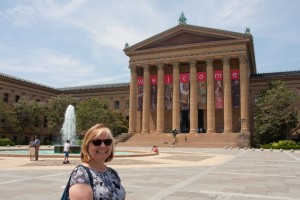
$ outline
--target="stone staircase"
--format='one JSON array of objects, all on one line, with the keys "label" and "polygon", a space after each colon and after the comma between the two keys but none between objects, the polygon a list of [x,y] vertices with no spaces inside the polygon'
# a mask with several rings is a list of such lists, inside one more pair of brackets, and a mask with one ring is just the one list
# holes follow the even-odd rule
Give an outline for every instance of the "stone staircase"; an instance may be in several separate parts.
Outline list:
[{"label": "stone staircase", "polygon": [[132,135],[133,134],[125,133],[121,133],[121,134],[117,136],[116,141],[116,143],[123,142],[124,142],[129,139]]},{"label": "stone staircase", "polygon": [[[239,137],[239,133],[201,133],[199,134],[179,134],[176,136],[177,142],[175,145],[177,147],[218,147],[218,148],[227,146],[228,147],[245,147],[239,145],[238,142]],[[159,134],[155,133],[145,134],[138,133],[134,134],[125,141],[123,143],[120,139],[118,146],[146,147],[151,147],[154,145],[161,147],[172,147],[172,143],[175,139],[171,133],[163,133]],[[188,139],[185,142],[185,136]]]}]

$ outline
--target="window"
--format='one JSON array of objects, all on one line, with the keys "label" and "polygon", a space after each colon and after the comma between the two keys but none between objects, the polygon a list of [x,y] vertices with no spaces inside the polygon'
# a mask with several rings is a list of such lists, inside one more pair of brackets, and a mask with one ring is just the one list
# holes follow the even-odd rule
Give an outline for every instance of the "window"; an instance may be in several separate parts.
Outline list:
[{"label": "window", "polygon": [[126,109],[129,109],[129,100],[126,100]]},{"label": "window", "polygon": [[18,95],[16,95],[15,98],[15,102],[18,102],[20,100],[20,96]]},{"label": "window", "polygon": [[4,93],[3,100],[3,102],[8,102],[9,94],[8,93]]},{"label": "window", "polygon": [[119,105],[120,107],[119,102],[119,101],[115,101],[115,109],[119,109]]}]

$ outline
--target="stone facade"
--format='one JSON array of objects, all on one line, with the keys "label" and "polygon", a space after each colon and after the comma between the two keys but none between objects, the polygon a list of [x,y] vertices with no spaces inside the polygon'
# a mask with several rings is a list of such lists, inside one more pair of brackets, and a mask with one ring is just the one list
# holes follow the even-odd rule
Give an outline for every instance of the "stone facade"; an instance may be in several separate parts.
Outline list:
[{"label": "stone facade", "polygon": [[[53,88],[0,73],[0,97],[8,103],[12,103],[22,96],[27,96],[38,101],[46,101],[49,97],[61,94],[69,94],[84,100],[92,97],[107,98],[110,103],[110,109],[122,112],[129,120],[129,134],[147,134],[151,135],[169,133],[174,129],[191,136],[196,140],[205,135],[207,142],[213,145],[217,137],[224,144],[228,141],[237,146],[251,146],[251,133],[253,133],[253,120],[254,98],[257,93],[267,85],[270,80],[285,80],[292,90],[299,93],[300,83],[300,72],[280,72],[261,74],[257,74],[252,35],[203,27],[181,24],[132,46],[127,46],[124,50],[125,54],[129,57],[130,83],[112,84],[60,88]],[[182,109],[182,84],[186,75],[188,79],[189,102],[186,108]],[[204,107],[199,107],[199,81],[202,75],[206,76],[204,82],[206,95],[205,99],[206,103]],[[172,78],[170,94],[172,98],[170,108],[166,109],[166,76]],[[27,137],[33,134],[39,134],[43,142],[48,136],[47,128],[42,127],[33,132],[24,133]],[[15,133],[9,133],[0,129],[0,137],[8,137],[14,141],[19,136]],[[219,83],[222,87],[222,102],[218,105],[216,99],[216,89]],[[237,78],[238,84],[238,99],[234,98],[234,73],[238,74]],[[240,106],[232,106],[237,100]],[[198,134],[200,129],[205,134]],[[220,81],[217,81],[218,76],[222,77]],[[139,93],[144,97],[138,98]]]}]

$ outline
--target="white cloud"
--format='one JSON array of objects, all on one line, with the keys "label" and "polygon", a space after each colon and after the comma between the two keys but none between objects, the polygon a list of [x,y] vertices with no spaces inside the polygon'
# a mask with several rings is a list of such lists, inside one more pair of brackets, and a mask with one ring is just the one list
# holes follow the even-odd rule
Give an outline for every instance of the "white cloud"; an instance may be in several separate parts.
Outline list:
[{"label": "white cloud", "polygon": [[244,32],[246,27],[250,27],[253,35],[258,68],[267,68],[263,66],[274,66],[277,62],[277,66],[298,65],[297,59],[299,57],[300,30],[297,25],[300,16],[296,11],[300,4],[295,0],[290,0],[289,4],[280,1],[260,0],[191,0],[187,1],[181,0],[164,1],[156,0],[145,0],[141,1],[131,0],[100,1],[84,0],[69,0],[65,1],[57,0],[31,0],[25,1],[14,1],[0,6],[0,27],[5,27],[0,30],[0,72],[16,75],[23,75],[36,82],[48,83],[52,86],[60,87],[71,86],[78,84],[120,82],[129,81],[128,57],[124,54],[123,50],[125,43],[133,45],[152,36],[177,25],[179,16],[183,10],[189,24],[239,32]]}]

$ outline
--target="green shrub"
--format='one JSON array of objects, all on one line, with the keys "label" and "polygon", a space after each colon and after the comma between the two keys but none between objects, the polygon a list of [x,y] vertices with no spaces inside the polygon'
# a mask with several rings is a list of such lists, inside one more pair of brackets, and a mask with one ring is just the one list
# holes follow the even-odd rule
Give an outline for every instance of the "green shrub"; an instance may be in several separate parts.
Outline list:
[{"label": "green shrub", "polygon": [[0,146],[5,146],[10,145],[8,146],[13,146],[16,144],[13,142],[11,142],[9,138],[1,138],[0,141]]},{"label": "green shrub", "polygon": [[276,149],[300,149],[300,145],[295,142],[296,141],[288,140],[282,140],[278,142],[274,142],[270,144],[268,144],[260,145],[260,148],[271,149],[269,148]]}]

